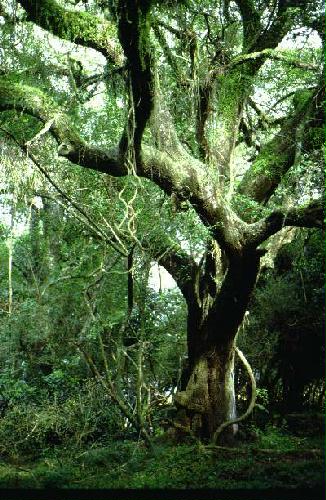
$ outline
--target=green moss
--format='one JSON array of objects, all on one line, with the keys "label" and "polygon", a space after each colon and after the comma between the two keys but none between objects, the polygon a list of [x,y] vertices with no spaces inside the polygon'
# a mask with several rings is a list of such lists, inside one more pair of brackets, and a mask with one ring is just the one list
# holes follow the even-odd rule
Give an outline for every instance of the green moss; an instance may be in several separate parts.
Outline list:
[{"label": "green moss", "polygon": [[110,41],[117,39],[116,29],[114,25],[106,21],[102,20],[91,14],[86,12],[75,12],[67,10],[59,5],[53,0],[43,0],[35,16],[35,20],[45,29],[62,38],[73,42],[86,44],[94,48],[109,49]]},{"label": "green moss", "polygon": [[[323,442],[311,443],[305,438],[297,438],[283,434],[272,429],[268,429],[254,445],[238,443],[238,448],[220,449],[188,444],[174,446],[158,441],[155,445],[155,454],[150,453],[138,442],[110,442],[106,448],[86,449],[82,454],[80,450],[58,450],[54,456],[49,455],[38,461],[25,463],[21,466],[2,463],[0,467],[0,487],[87,488],[199,488],[203,487],[220,489],[231,488],[269,488],[310,487],[323,485],[323,461],[321,456],[308,453],[309,448],[323,448]],[[267,454],[266,448],[275,451]]]},{"label": "green moss", "polygon": [[242,66],[242,71],[236,69],[226,75],[219,76],[217,83],[218,98],[219,112],[218,111],[219,116],[223,115],[223,120],[227,123],[233,124],[235,119],[238,115],[238,105],[242,102],[244,95],[246,95],[251,88],[253,82],[252,77],[246,73]]},{"label": "green moss", "polygon": [[305,109],[307,105],[310,101],[312,95],[312,91],[306,90],[301,90],[296,92],[293,98],[293,104],[295,108],[296,111],[299,112]]},{"label": "green moss", "polygon": [[142,63],[142,69],[144,70],[146,67],[146,58],[151,55],[150,54],[151,52],[149,39],[150,41],[151,18],[150,13],[148,13],[142,18],[140,26],[140,42],[139,44]]},{"label": "green moss", "polygon": [[19,81],[17,77],[13,76],[0,79],[0,100],[3,104],[20,110],[23,109],[32,114],[43,118],[47,112],[54,103],[51,99],[44,95],[42,91],[34,87],[31,87],[27,85],[22,85]]},{"label": "green moss", "polygon": [[269,211],[258,203],[249,197],[241,194],[236,194],[232,200],[232,208],[244,221],[248,223],[252,223],[257,221],[263,217],[268,215]]},{"label": "green moss", "polygon": [[308,129],[305,133],[304,142],[304,148],[307,149],[317,149],[324,145],[325,137],[325,131],[323,127],[316,127]]},{"label": "green moss", "polygon": [[284,164],[288,164],[290,158],[289,151],[286,149],[278,152],[277,146],[274,141],[270,145],[263,150],[253,164],[252,169],[253,173],[258,176],[263,175],[270,179],[281,176],[283,170]]}]

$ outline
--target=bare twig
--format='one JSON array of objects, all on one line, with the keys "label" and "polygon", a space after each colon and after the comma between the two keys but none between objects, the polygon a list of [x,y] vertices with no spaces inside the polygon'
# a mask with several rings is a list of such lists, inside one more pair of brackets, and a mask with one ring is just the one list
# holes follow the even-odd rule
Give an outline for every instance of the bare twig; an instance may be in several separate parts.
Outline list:
[{"label": "bare twig", "polygon": [[[33,153],[29,150],[28,143],[22,145],[12,134],[2,127],[0,127],[1,130],[12,139],[33,163],[49,182],[62,197],[65,200],[78,212],[84,217],[91,227],[95,229],[97,233],[103,240],[113,247],[115,251],[126,257],[127,253],[118,246],[112,239],[108,238],[101,228],[92,220],[82,207],[81,207],[68,196],[58,185],[52,178],[44,167],[40,163]],[[51,120],[50,120],[41,132],[45,133],[52,125]],[[34,141],[37,136],[36,136],[31,140]]]}]

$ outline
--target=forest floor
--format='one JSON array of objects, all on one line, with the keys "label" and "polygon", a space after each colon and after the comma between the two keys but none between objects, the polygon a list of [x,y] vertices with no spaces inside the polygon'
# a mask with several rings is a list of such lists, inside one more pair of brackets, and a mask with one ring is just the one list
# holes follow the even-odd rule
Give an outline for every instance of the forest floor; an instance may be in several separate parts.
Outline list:
[{"label": "forest floor", "polygon": [[320,437],[300,437],[281,432],[276,429],[269,429],[268,433],[261,433],[256,441],[251,443],[240,442],[236,448],[215,447],[192,443],[177,445],[172,445],[157,438],[154,447],[154,452],[147,450],[143,443],[135,441],[115,441],[100,444],[85,445],[84,449],[60,446],[44,450],[36,457],[14,457],[0,458],[0,488],[68,488],[72,489],[81,488],[203,488],[225,489],[308,488],[322,487],[324,480],[324,439]]}]

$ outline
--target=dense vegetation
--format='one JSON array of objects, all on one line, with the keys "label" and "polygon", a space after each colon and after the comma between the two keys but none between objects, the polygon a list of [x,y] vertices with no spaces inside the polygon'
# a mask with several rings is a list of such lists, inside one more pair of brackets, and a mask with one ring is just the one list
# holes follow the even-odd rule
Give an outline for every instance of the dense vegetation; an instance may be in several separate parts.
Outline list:
[{"label": "dense vegetation", "polygon": [[324,211],[323,207],[324,71],[323,61],[324,21],[321,2],[305,0],[180,1],[120,0],[112,1],[0,0],[0,235],[0,488],[123,488],[308,489],[309,499],[317,495],[323,482],[324,344]]}]

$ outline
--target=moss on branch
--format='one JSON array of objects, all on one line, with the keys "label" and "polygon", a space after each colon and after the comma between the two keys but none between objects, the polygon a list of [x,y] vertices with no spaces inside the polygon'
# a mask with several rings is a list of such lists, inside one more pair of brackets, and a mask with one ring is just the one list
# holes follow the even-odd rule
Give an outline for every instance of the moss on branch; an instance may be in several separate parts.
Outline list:
[{"label": "moss on branch", "polygon": [[[312,137],[309,145],[307,136],[303,138],[307,148],[311,148],[312,144],[319,144],[322,136],[320,131],[321,127],[319,114],[320,114],[319,103],[317,106],[316,96],[320,95],[320,89],[316,89],[316,92],[306,91],[296,93],[293,101],[294,107],[294,112],[285,121],[280,131],[262,150],[250,168],[246,173],[238,189],[238,193],[246,196],[259,203],[267,202],[281,181],[283,177],[294,163],[297,154],[298,142],[302,140],[302,131],[305,123],[309,123],[309,137]],[[318,130],[315,134],[312,130]]]},{"label": "moss on branch", "polygon": [[250,246],[255,247],[266,241],[271,236],[286,226],[325,229],[325,208],[323,199],[318,200],[314,200],[304,205],[290,208],[281,208],[274,211],[266,217],[251,225],[248,234],[247,241]]},{"label": "moss on branch", "polygon": [[72,121],[69,117],[59,106],[55,101],[45,94],[39,89],[19,83],[13,78],[5,77],[7,78],[0,78],[0,112],[11,109],[31,115],[43,122],[48,124],[48,129],[61,144],[58,153],[76,164],[102,172],[110,173],[116,176],[127,175],[127,169],[122,165],[117,162],[116,151],[107,151],[87,144],[74,126]]},{"label": "moss on branch", "polygon": [[15,109],[18,111],[24,111],[28,114],[34,116],[44,122],[50,119],[51,110],[56,107],[54,101],[37,88],[22,84],[13,77],[6,76],[5,78],[0,78],[0,110],[11,109]]},{"label": "moss on branch", "polygon": [[19,2],[26,11],[28,19],[48,31],[60,38],[88,47],[93,48],[101,52],[112,62],[121,66],[123,60],[122,50],[117,42],[117,31],[114,24],[87,12],[79,12],[66,9],[62,7],[54,0],[20,0]]}]

